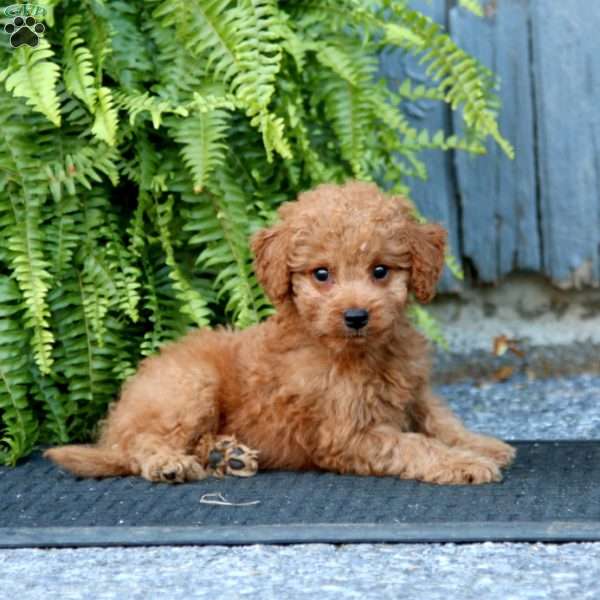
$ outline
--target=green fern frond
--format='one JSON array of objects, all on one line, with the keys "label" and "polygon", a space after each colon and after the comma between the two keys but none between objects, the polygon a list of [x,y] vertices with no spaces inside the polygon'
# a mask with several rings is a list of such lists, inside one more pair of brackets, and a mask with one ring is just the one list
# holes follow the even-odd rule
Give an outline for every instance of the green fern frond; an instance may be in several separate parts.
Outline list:
[{"label": "green fern frond", "polygon": [[98,89],[97,94],[98,100],[95,109],[95,118],[93,126],[91,130],[94,135],[100,140],[105,142],[110,146],[114,146],[116,142],[116,138],[118,118],[118,114],[115,107],[111,89],[107,87],[103,86]]},{"label": "green fern frond", "polygon": [[458,5],[463,8],[467,10],[477,16],[482,17],[484,16],[483,9],[479,1],[480,0],[458,0]]},{"label": "green fern frond", "polygon": [[65,88],[71,93],[82,101],[90,111],[94,112],[97,96],[94,73],[93,57],[90,51],[85,45],[84,40],[81,36],[81,25],[82,19],[81,15],[73,15],[66,21],[63,42],[64,51],[63,55]]},{"label": "green fern frond", "polygon": [[[490,136],[509,151],[498,131],[494,76],[452,42],[441,28],[408,7],[406,0],[305,0],[297,2],[270,0],[198,0],[96,1],[87,3],[85,17],[76,2],[46,1],[48,30],[37,48],[0,46],[0,256],[0,422],[0,462],[13,463],[37,444],[87,441],[123,379],[134,373],[139,357],[149,355],[195,326],[231,323],[245,327],[274,312],[253,274],[248,236],[273,219],[279,204],[322,182],[339,182],[354,178],[378,180],[394,193],[409,193],[410,177],[427,178],[423,150],[483,151]],[[388,45],[404,48],[426,64],[434,81],[424,85],[407,78],[394,90],[378,78],[380,52]],[[411,124],[407,102],[445,102],[463,116],[464,134],[450,136]],[[415,308],[416,320],[431,338],[440,336],[428,314]],[[448,256],[449,267],[458,276],[458,265]],[[473,8],[478,0],[458,1]]]},{"label": "green fern frond", "polygon": [[52,279],[49,270],[49,265],[44,256],[42,234],[40,228],[40,210],[33,202],[20,203],[13,199],[12,205],[15,222],[13,232],[8,241],[13,273],[24,299],[25,313],[23,320],[26,327],[32,329],[31,345],[34,353],[35,362],[43,373],[49,373],[52,363],[51,353],[54,337],[50,329],[50,315],[46,298]]},{"label": "green fern frond", "polygon": [[447,252],[445,259],[445,263],[448,268],[452,274],[455,278],[462,281],[464,278],[464,272],[454,254]]},{"label": "green fern frond", "polygon": [[369,174],[365,165],[367,135],[370,131],[368,125],[372,117],[372,105],[369,92],[364,87],[356,86],[345,80],[333,78],[328,82],[324,82],[321,90],[325,97],[325,113],[330,121],[339,141],[342,156],[351,166],[354,177],[361,179],[369,179]]},{"label": "green fern frond", "polygon": [[444,100],[444,92],[438,88],[440,87],[429,87],[420,83],[415,85],[411,79],[407,77],[397,89],[397,93],[401,98],[412,101],[416,101],[425,99],[430,100]]},{"label": "green fern frond", "polygon": [[191,173],[193,179],[194,193],[200,193],[206,185],[209,178],[216,168],[224,159],[226,148],[225,143],[228,125],[227,119],[228,115],[225,111],[218,109],[204,112],[196,110],[190,117],[173,121],[171,128],[173,132],[173,137],[181,146],[180,153],[185,164]]},{"label": "green fern frond", "polygon": [[448,343],[437,321],[422,307],[416,304],[411,304],[408,311],[410,319],[417,328],[427,337],[443,349],[448,349]]},{"label": "green fern frond", "polygon": [[281,49],[276,39],[279,30],[274,2],[267,0],[245,0],[236,8],[229,8],[230,0],[211,0],[191,5],[183,0],[165,0],[155,10],[153,14],[166,27],[174,28],[176,37],[193,55],[205,57],[207,70],[216,78],[224,82],[240,106],[262,132],[268,154],[274,149],[287,159],[292,155],[284,134],[284,125],[282,119],[270,113],[268,108],[275,89],[275,78],[280,68]]},{"label": "green fern frond", "polygon": [[114,230],[109,233],[109,240],[107,244],[105,257],[108,265],[112,266],[111,273],[113,278],[118,306],[135,324],[139,319],[139,312],[138,307],[140,302],[141,274],[141,270],[130,251],[125,247],[119,238],[117,232]]},{"label": "green fern frond", "polygon": [[154,202],[156,224],[159,234],[160,241],[165,255],[165,261],[170,269],[169,273],[172,280],[176,295],[182,304],[181,310],[199,327],[205,326],[210,323],[210,312],[206,301],[198,291],[192,287],[182,271],[176,260],[169,227],[172,219],[173,211],[173,196],[169,196],[164,204]]},{"label": "green fern frond", "polygon": [[146,15],[145,4],[117,0],[109,2],[90,2],[89,7],[93,15],[92,22],[101,24],[99,40],[105,39],[106,53],[102,56],[101,69],[105,70],[114,81],[118,81],[122,89],[131,91],[143,89],[147,80],[153,76],[154,68],[152,53],[154,49],[145,28],[141,27],[142,20]]},{"label": "green fern frond", "polygon": [[187,117],[189,113],[188,109],[184,106],[178,105],[174,105],[168,101],[152,95],[147,91],[141,94],[118,92],[115,96],[115,102],[118,108],[126,110],[129,116],[130,125],[135,125],[137,117],[142,113],[147,112],[150,114],[152,122],[154,128],[157,129],[162,125],[162,114],[175,114],[180,116]]},{"label": "green fern frond", "polygon": [[142,356],[148,356],[158,351],[163,344],[181,337],[187,330],[189,326],[189,319],[180,311],[181,304],[174,289],[170,270],[168,266],[155,267],[159,263],[154,256],[150,257],[148,251],[144,248],[142,260],[144,275],[144,302],[149,313],[149,317],[152,327],[145,333],[140,346]]},{"label": "green fern frond", "polygon": [[498,128],[495,111],[493,109],[494,101],[491,92],[495,84],[491,72],[456,45],[454,41],[443,31],[441,26],[417,11],[410,9],[405,3],[396,3],[392,0],[386,0],[384,4],[411,32],[413,36],[410,40],[400,33],[397,26],[393,23],[384,25],[385,37],[386,42],[397,45],[420,57],[420,61],[428,64],[426,73],[439,83],[439,89],[444,92],[444,99],[455,109],[462,106],[462,113],[466,125],[482,137],[490,135],[510,158],[514,157],[514,151],[510,143],[502,137]]},{"label": "green fern frond", "polygon": [[314,84],[319,87],[318,95],[324,97],[325,113],[330,121],[339,141],[342,156],[351,166],[354,178],[370,179],[366,161],[368,136],[372,133],[369,124],[373,118],[370,88],[376,71],[376,65],[373,57],[367,57],[355,46],[337,37],[319,42],[315,42],[313,46],[316,52],[316,56],[321,64],[331,70],[331,75],[327,75]]},{"label": "green fern frond", "polygon": [[68,414],[69,399],[52,378],[41,374],[37,368],[33,367],[32,372],[32,380],[31,394],[37,403],[40,405],[45,417],[41,425],[39,433],[39,442],[45,444],[64,444],[68,443],[70,438],[67,424]]},{"label": "green fern frond", "polygon": [[282,158],[288,159],[292,158],[292,154],[290,146],[285,134],[285,124],[283,119],[267,111],[263,111],[252,118],[250,123],[257,128],[261,133],[268,163],[273,161],[273,151],[277,151]]},{"label": "green fern frond", "polygon": [[54,277],[60,279],[66,271],[71,266],[73,257],[80,243],[80,239],[77,224],[77,213],[79,206],[77,199],[72,196],[68,196],[63,199],[47,207],[45,220],[46,224],[45,229],[47,233],[45,237],[46,253],[51,258],[50,271]]},{"label": "green fern frond", "polygon": [[117,167],[119,155],[115,149],[95,140],[84,140],[83,142],[71,147],[64,148],[63,156],[58,159],[53,157],[47,161],[46,171],[51,191],[56,201],[59,201],[63,194],[63,189],[66,194],[72,196],[78,192],[78,186],[86,190],[91,190],[94,185],[99,185],[105,176],[113,185],[117,185],[119,178]]},{"label": "green fern frond", "polygon": [[42,39],[36,48],[24,45],[15,50],[14,55],[8,66],[0,74],[0,82],[4,82],[6,89],[16,97],[23,97],[32,108],[46,116],[56,127],[60,126],[61,120],[58,96],[56,87],[60,74],[60,67],[51,60],[55,55],[46,40]]},{"label": "green fern frond", "polygon": [[85,257],[80,282],[82,294],[82,310],[99,347],[103,347],[106,330],[105,320],[110,304],[117,294],[115,285],[112,279],[111,274],[100,255],[99,249]]},{"label": "green fern frond", "polygon": [[229,169],[221,169],[216,175],[214,191],[200,197],[184,194],[184,199],[187,203],[185,231],[194,233],[187,243],[193,246],[206,246],[197,259],[196,264],[204,270],[218,270],[214,285],[219,297],[226,295],[228,299],[226,309],[231,313],[236,324],[243,327],[256,322],[268,312],[269,304],[259,287],[252,272],[251,259],[247,242],[249,233],[248,224],[247,198]]},{"label": "green fern frond", "polygon": [[55,370],[64,377],[68,390],[69,403],[65,407],[68,430],[71,438],[82,439],[89,435],[92,425],[106,410],[108,404],[115,396],[119,384],[115,380],[109,355],[110,349],[102,349],[94,335],[92,326],[83,307],[94,301],[87,297],[88,288],[84,284],[81,273],[72,271],[68,278],[64,278],[60,286],[54,288],[50,296],[50,302],[56,322],[58,346],[56,351]]},{"label": "green fern frond", "polygon": [[0,278],[0,414],[2,421],[0,429],[0,463],[13,466],[20,457],[32,451],[39,434],[39,427],[28,400],[28,389],[31,382],[28,366],[28,334],[22,323],[23,313],[22,306],[23,300],[13,280],[6,278]]}]

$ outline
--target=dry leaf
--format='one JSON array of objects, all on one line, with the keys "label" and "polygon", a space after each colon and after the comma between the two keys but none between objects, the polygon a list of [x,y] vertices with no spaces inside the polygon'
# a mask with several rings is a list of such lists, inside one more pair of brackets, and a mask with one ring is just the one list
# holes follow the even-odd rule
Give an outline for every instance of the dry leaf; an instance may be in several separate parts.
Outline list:
[{"label": "dry leaf", "polygon": [[509,347],[509,341],[506,335],[501,335],[494,338],[493,343],[493,354],[496,356],[501,356],[505,354]]},{"label": "dry leaf", "polygon": [[510,339],[505,335],[501,335],[494,338],[493,343],[493,354],[496,356],[502,356],[509,350],[514,354],[520,358],[524,358],[525,353],[519,348],[517,339]]},{"label": "dry leaf", "polygon": [[537,380],[537,376],[534,370],[527,368],[525,371],[527,379],[530,382],[535,380],[536,378]]},{"label": "dry leaf", "polygon": [[508,380],[514,372],[514,367],[510,366],[504,366],[496,370],[492,375],[493,379],[499,382]]}]

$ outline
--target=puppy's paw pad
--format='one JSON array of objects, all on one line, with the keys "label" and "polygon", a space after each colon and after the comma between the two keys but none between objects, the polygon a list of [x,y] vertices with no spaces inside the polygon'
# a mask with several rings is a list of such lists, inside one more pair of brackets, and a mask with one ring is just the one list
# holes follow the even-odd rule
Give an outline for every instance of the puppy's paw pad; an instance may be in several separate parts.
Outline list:
[{"label": "puppy's paw pad", "polygon": [[215,445],[208,455],[208,468],[214,476],[220,476],[229,475],[241,477],[249,477],[255,475],[258,469],[258,452],[238,443],[232,438],[221,438]]}]

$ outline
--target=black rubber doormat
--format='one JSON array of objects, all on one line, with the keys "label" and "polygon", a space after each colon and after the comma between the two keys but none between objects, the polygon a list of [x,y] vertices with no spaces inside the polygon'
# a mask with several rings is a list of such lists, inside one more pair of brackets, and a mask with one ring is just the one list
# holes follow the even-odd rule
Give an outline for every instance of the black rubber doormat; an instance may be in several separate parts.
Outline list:
[{"label": "black rubber doormat", "polygon": [[[137,478],[117,478],[102,480],[84,480],[73,477],[36,456],[13,470],[0,467],[0,547],[40,547],[63,546],[302,543],[532,541],[600,541],[600,441],[569,442],[518,442],[518,458],[501,483],[481,486],[440,486],[390,478],[344,476],[328,473],[265,472],[248,479],[207,480],[175,486],[152,484]],[[205,504],[201,499],[220,502],[225,504]]]}]

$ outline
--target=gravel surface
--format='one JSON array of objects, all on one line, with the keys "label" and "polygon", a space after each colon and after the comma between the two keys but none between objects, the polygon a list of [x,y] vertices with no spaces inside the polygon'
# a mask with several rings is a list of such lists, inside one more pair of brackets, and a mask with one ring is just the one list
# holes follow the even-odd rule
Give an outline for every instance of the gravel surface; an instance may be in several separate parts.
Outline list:
[{"label": "gravel surface", "polygon": [[243,598],[258,598],[262,600],[374,598],[382,599],[413,598],[452,600],[573,599],[598,598],[598,580],[600,576],[600,544],[540,545],[487,543],[478,545],[360,545],[348,546],[314,545],[279,547],[255,546],[240,548],[209,547],[120,549],[15,550],[0,554],[0,586],[4,598],[128,599],[218,598],[224,600]]},{"label": "gravel surface", "polygon": [[586,375],[530,381],[524,376],[502,383],[485,383],[476,385],[468,382],[437,387],[437,392],[444,397],[469,428],[481,432],[489,433],[508,440],[549,439],[600,439],[600,375]]},{"label": "gravel surface", "polygon": [[[0,590],[5,598],[118,599],[189,598],[252,598],[282,600],[301,598],[402,598],[502,600],[525,599],[599,598],[598,581],[600,577],[600,544],[486,544],[471,545],[361,545],[336,547],[332,545],[221,547],[181,547],[41,550],[31,549],[0,551]],[[437,388],[472,429],[511,439],[563,439],[600,438],[600,374],[531,381],[521,377],[505,383],[477,386],[471,382]]]},{"label": "gravel surface", "polygon": [[433,380],[441,384],[455,383],[471,379],[475,381],[498,381],[498,374],[508,370],[513,375],[528,376],[537,379],[555,378],[587,373],[600,373],[600,343],[588,342],[561,346],[549,345],[532,345],[526,341],[518,341],[519,356],[510,351],[500,356],[493,355],[490,347],[486,349],[472,349],[467,352],[457,351],[451,347],[449,351],[434,348],[432,374]]}]

